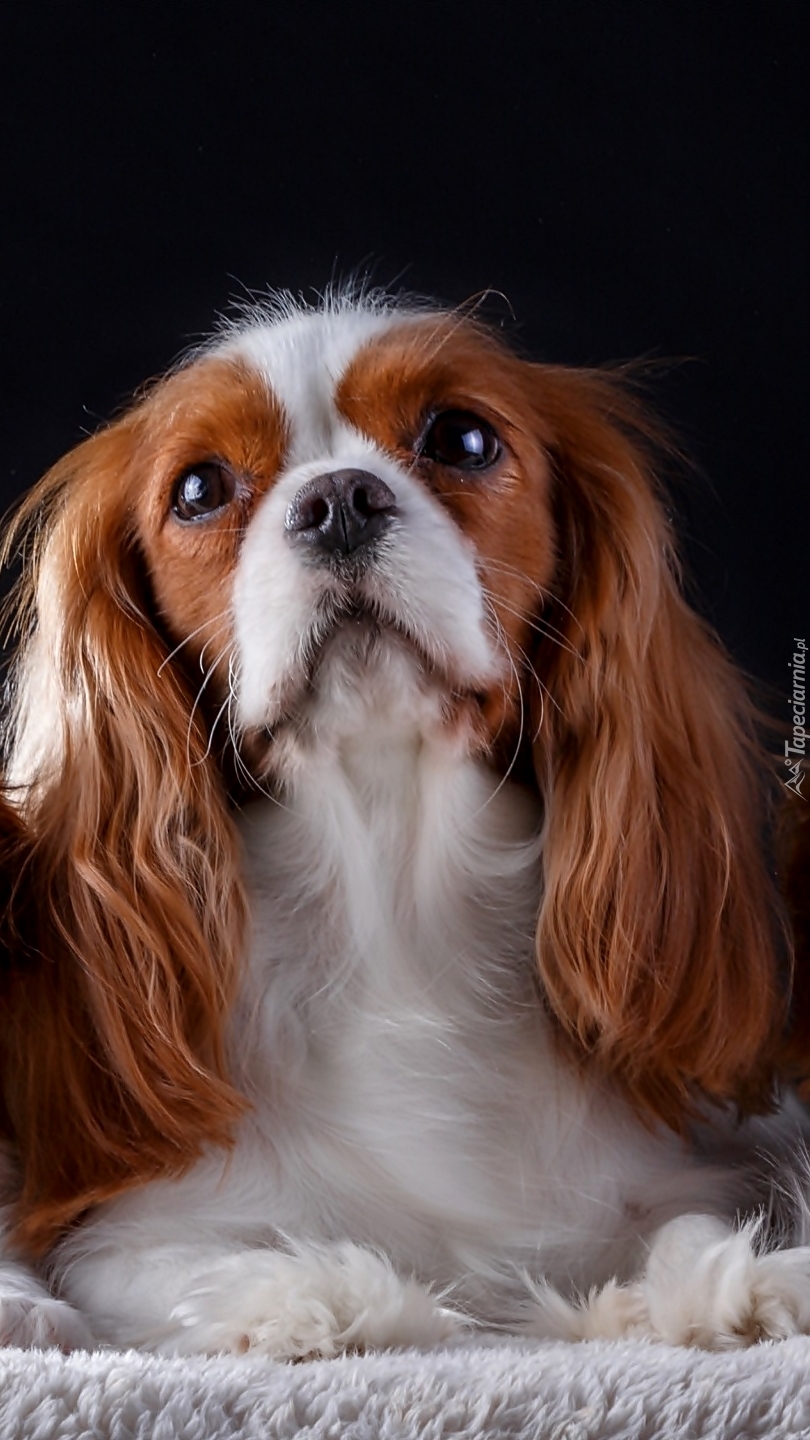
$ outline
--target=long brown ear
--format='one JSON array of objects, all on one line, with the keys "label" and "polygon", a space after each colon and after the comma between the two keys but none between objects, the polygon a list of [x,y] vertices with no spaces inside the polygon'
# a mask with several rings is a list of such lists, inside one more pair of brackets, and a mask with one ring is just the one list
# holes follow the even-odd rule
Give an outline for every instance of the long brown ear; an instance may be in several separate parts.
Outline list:
[{"label": "long brown ear", "polygon": [[555,622],[561,643],[546,639],[536,667],[547,689],[535,745],[535,766],[546,807],[545,894],[538,929],[538,956],[544,987],[564,1030],[617,1077],[638,1110],[681,1129],[699,1095],[757,1105],[768,1096],[772,1045],[782,1020],[777,909],[764,858],[763,774],[753,712],[740,678],[717,642],[680,594],[671,536],[649,463],[651,428],[629,393],[608,376],[542,368],[538,377],[539,402],[555,469],[555,501],[562,569]]},{"label": "long brown ear", "polygon": [[27,831],[23,878],[17,886],[17,957],[6,978],[4,1054],[6,1104],[22,1153],[24,1184],[19,1208],[18,1240],[34,1249],[47,1247],[56,1232],[91,1204],[145,1176],[182,1170],[208,1142],[226,1142],[242,1104],[225,1079],[222,1029],[232,996],[242,941],[244,911],[236,839],[200,715],[192,716],[192,697],[149,617],[148,595],[121,493],[133,446],[128,419],[87,442],[57,466],[28,501],[10,544],[26,534],[30,551],[16,613],[28,633],[16,664],[9,755],[10,794]]}]

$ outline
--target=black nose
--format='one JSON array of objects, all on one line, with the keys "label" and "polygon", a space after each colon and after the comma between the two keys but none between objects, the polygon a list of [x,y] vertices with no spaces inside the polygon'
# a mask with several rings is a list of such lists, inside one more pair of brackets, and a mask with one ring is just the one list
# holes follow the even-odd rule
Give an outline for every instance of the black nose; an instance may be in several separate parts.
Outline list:
[{"label": "black nose", "polygon": [[286,529],[291,538],[332,554],[348,554],[357,550],[382,534],[389,526],[396,511],[395,494],[377,475],[358,469],[342,469],[319,475],[302,486],[289,505],[285,519]]}]

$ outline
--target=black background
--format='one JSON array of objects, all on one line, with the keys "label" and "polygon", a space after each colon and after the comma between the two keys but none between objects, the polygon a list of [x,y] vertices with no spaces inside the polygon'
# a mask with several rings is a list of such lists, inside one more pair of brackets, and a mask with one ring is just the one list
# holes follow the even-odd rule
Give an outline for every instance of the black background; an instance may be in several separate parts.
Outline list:
[{"label": "black background", "polygon": [[6,4],[2,20],[2,498],[6,503],[209,325],[231,296],[272,285],[310,291],[355,269],[371,269],[375,280],[456,303],[493,287],[484,310],[538,358],[591,363],[640,356],[679,361],[651,379],[653,401],[679,432],[698,469],[675,490],[681,531],[698,601],[744,666],[774,686],[772,704],[787,706],[787,670],[794,635],[807,635],[806,258],[807,234],[802,4],[603,0],[539,0],[533,5],[277,3],[192,5]]}]

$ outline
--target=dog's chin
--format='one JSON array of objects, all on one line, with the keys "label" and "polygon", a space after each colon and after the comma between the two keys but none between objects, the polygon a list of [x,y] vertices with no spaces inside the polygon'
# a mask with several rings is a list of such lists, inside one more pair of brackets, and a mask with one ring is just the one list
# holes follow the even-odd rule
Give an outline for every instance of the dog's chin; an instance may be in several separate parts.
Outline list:
[{"label": "dog's chin", "polygon": [[301,758],[316,742],[378,736],[390,727],[392,733],[427,732],[460,724],[460,717],[480,714],[480,696],[458,676],[453,676],[405,626],[360,604],[354,604],[333,617],[328,627],[319,631],[309,647],[307,663],[288,675],[275,692],[264,724],[244,732],[240,749],[254,774],[264,779],[283,772],[293,751]]},{"label": "dog's chin", "polygon": [[403,634],[393,623],[384,621],[363,604],[353,604],[335,618],[328,631],[314,653],[310,676],[311,685],[316,686],[323,670],[335,657],[347,662],[354,661],[360,673],[373,670],[380,661],[387,646],[391,644],[393,635]]},{"label": "dog's chin", "polygon": [[449,683],[428,652],[406,626],[358,602],[338,614],[313,647],[305,681],[305,708],[323,714],[339,702],[344,707],[354,696],[358,708],[384,706],[385,698],[393,692],[400,698],[403,691],[446,688]]}]

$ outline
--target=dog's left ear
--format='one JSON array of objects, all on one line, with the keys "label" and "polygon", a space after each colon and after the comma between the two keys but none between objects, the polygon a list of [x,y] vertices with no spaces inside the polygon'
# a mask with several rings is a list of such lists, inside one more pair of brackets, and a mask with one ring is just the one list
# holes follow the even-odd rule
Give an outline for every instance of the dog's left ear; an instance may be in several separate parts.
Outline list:
[{"label": "dog's left ear", "polygon": [[682,598],[668,523],[650,460],[654,430],[626,389],[606,375],[537,367],[534,384],[538,418],[554,468],[554,500],[561,566],[554,625],[562,643],[547,637],[533,663],[547,690],[535,743],[535,768],[546,809],[545,886],[537,939],[538,961],[546,995],[565,1033],[616,1077],[638,1110],[680,1129],[686,1124],[699,1097],[757,1105],[768,1097],[773,1046],[783,1018],[778,909],[763,854],[766,820],[763,793],[765,771],[756,735],[755,715],[741,680],[715,638]]}]

